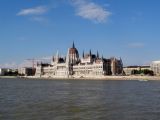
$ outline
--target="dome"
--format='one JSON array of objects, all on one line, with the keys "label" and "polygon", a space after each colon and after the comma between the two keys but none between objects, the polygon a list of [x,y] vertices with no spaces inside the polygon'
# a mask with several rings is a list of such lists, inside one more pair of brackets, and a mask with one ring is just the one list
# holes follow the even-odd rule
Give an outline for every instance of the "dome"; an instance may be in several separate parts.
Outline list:
[{"label": "dome", "polygon": [[79,59],[79,55],[78,51],[75,47],[74,42],[73,43],[72,48],[69,48],[69,59],[71,64],[73,64],[73,65],[78,63]]},{"label": "dome", "polygon": [[74,41],[72,47],[72,48],[69,49],[69,53],[70,55],[74,55],[79,56],[78,50],[75,48]]},{"label": "dome", "polygon": [[70,48],[69,50],[69,54],[78,54],[78,50],[75,48]]}]

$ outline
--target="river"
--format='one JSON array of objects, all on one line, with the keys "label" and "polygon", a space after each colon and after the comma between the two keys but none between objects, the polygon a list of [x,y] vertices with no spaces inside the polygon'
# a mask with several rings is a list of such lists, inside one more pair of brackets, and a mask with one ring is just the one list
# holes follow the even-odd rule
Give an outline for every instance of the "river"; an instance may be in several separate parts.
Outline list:
[{"label": "river", "polygon": [[90,80],[48,80],[16,79],[0,79],[0,120],[160,120],[160,81],[124,81],[120,81]]}]

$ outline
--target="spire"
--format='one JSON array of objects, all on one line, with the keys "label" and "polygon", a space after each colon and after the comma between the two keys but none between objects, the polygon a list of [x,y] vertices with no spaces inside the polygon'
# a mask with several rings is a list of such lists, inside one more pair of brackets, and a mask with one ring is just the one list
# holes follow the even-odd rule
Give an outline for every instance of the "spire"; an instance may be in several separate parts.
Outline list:
[{"label": "spire", "polygon": [[120,62],[122,66],[123,64],[121,57],[120,56]]},{"label": "spire", "polygon": [[66,59],[66,63],[70,64],[69,51],[69,50],[68,48]]},{"label": "spire", "polygon": [[59,58],[59,51],[57,49],[56,57]]},{"label": "spire", "polygon": [[56,58],[55,57],[56,61],[57,63],[59,59],[59,53],[57,49]]},{"label": "spire", "polygon": [[84,49],[83,51],[83,55],[82,55],[84,59]]},{"label": "spire", "polygon": [[73,40],[72,48],[75,48],[75,45]]},{"label": "spire", "polygon": [[54,62],[55,61],[55,57],[53,56],[52,58],[52,62]]},{"label": "spire", "polygon": [[104,62],[103,54],[101,58],[102,62]]},{"label": "spire", "polygon": [[89,52],[90,56],[92,55],[91,50],[90,48],[90,54]]},{"label": "spire", "polygon": [[120,56],[120,61],[122,61],[121,57]]},{"label": "spire", "polygon": [[99,58],[99,54],[97,50],[97,58]]}]

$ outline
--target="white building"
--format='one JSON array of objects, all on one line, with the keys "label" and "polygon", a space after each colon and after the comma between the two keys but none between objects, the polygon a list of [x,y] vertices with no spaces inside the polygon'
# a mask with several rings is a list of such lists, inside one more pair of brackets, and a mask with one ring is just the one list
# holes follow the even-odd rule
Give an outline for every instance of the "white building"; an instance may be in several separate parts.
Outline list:
[{"label": "white building", "polygon": [[54,56],[51,62],[51,64],[38,63],[36,68],[36,72],[35,76],[42,77],[64,78],[75,77],[73,78],[86,77],[98,77],[108,75],[116,75],[121,74],[123,70],[123,66],[122,61],[121,59],[112,58],[108,59],[101,57],[100,59],[99,54],[97,51],[97,55],[91,53],[91,49],[89,53],[85,54],[83,53],[82,58],[79,58],[79,54],[77,48],[76,50],[75,46],[73,42],[72,48],[69,48],[67,54],[67,55],[65,58],[60,56],[57,51],[57,53],[56,56]]},{"label": "white building", "polygon": [[5,68],[0,68],[0,76],[6,75],[5,74],[7,71],[7,69]]},{"label": "white building", "polygon": [[160,61],[152,61],[151,66],[150,64],[151,69],[154,73],[156,75],[160,75]]},{"label": "white building", "polygon": [[132,75],[134,70],[140,71],[141,70],[151,70],[150,66],[125,66],[127,67],[123,67],[123,72],[124,70],[125,75]]},{"label": "white building", "polygon": [[29,67],[20,67],[22,68],[18,68],[18,74],[20,75],[27,76],[31,76],[35,75],[35,68]]}]

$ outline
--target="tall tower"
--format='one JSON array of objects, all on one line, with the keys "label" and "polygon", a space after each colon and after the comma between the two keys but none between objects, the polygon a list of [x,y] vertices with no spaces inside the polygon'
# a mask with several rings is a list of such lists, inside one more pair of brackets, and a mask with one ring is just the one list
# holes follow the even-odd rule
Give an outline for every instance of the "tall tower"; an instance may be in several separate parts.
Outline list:
[{"label": "tall tower", "polygon": [[73,69],[70,63],[69,53],[69,49],[68,48],[66,59],[66,72],[68,79],[70,74],[71,76],[73,72]]},{"label": "tall tower", "polygon": [[116,59],[115,58],[111,58],[111,69],[112,75],[115,75],[116,73]]},{"label": "tall tower", "polygon": [[55,62],[58,63],[59,59],[59,52],[57,51],[55,58]]},{"label": "tall tower", "polygon": [[74,65],[78,63],[79,59],[79,55],[78,51],[75,47],[75,45],[73,41],[72,48],[69,48],[69,54],[70,64]]},{"label": "tall tower", "polygon": [[82,56],[84,59],[84,50]]},{"label": "tall tower", "polygon": [[97,56],[96,56],[98,60],[99,56],[99,52],[97,50]]}]

